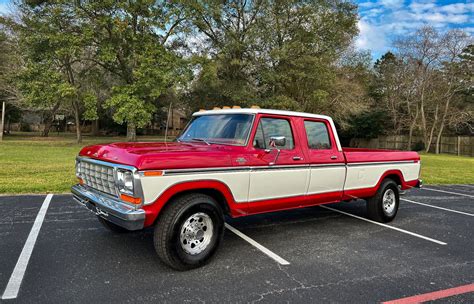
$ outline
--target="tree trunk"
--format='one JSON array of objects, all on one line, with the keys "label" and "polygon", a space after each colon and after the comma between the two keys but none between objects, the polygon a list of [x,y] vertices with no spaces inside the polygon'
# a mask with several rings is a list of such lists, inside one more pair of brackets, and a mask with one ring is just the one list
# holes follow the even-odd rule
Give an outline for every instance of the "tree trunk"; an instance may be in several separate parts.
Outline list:
[{"label": "tree trunk", "polygon": [[127,125],[127,141],[136,141],[136,127],[134,123],[128,122]]},{"label": "tree trunk", "polygon": [[93,121],[92,120],[92,125],[91,132],[93,136],[98,136],[99,134],[99,120],[97,119]]},{"label": "tree trunk", "polygon": [[74,114],[75,118],[76,134],[76,143],[82,143],[82,137],[80,121],[79,105],[77,101],[73,101]]},{"label": "tree trunk", "polygon": [[425,149],[428,149],[429,151],[429,147],[427,144],[428,138],[427,123],[425,114],[424,103],[424,88],[422,88],[421,96],[420,101],[421,102],[420,105],[421,123],[421,127],[422,131],[423,141],[425,145]]},{"label": "tree trunk", "polygon": [[414,128],[415,128],[419,112],[418,107],[419,106],[416,106],[416,110],[415,115],[410,125],[409,131],[408,146],[408,150],[411,150],[412,148],[412,140]]},{"label": "tree trunk", "polygon": [[48,137],[49,135],[50,130],[52,126],[53,120],[53,118],[52,117],[48,117],[46,121],[44,123],[44,128],[41,133],[41,137]]},{"label": "tree trunk", "polygon": [[444,127],[444,121],[441,121],[441,125],[439,130],[438,133],[436,141],[436,148],[435,153],[438,154],[440,153],[440,142],[442,134]]},{"label": "tree trunk", "polygon": [[438,121],[438,112],[439,108],[437,104],[436,106],[435,115],[435,119],[431,128],[430,132],[428,136],[427,141],[425,144],[425,152],[427,153],[429,152],[433,137],[434,131],[436,127],[436,125]]},{"label": "tree trunk", "polygon": [[444,127],[445,123],[449,108],[450,102],[452,95],[451,95],[446,98],[446,101],[442,118],[441,119],[441,123],[436,142],[436,154],[438,154],[440,153],[440,149],[439,144],[440,146],[440,141]]},{"label": "tree trunk", "polygon": [[54,122],[54,117],[60,105],[60,101],[58,101],[54,106],[51,111],[47,117],[44,121],[44,128],[40,135],[43,137],[48,137],[49,135],[50,130],[52,126],[53,120]]},{"label": "tree trunk", "polygon": [[[74,96],[77,97],[72,101],[72,105],[74,112],[75,121],[76,137],[76,143],[82,143],[82,137],[80,121],[80,111],[79,102],[77,99],[78,95]],[[69,82],[72,86],[75,86],[75,79],[73,71],[71,64],[69,60],[66,60],[65,64]]]}]

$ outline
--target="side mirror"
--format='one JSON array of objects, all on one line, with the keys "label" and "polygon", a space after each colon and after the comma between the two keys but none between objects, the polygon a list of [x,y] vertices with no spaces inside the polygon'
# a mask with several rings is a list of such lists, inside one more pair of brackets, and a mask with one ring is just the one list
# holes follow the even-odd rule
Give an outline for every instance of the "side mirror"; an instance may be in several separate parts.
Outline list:
[{"label": "side mirror", "polygon": [[269,138],[271,139],[270,140],[269,145],[271,147],[281,147],[286,145],[286,137],[284,136],[273,136]]},{"label": "side mirror", "polygon": [[[270,162],[269,165],[271,166],[275,165],[277,161],[280,154],[280,149],[277,147],[281,147],[286,145],[286,138],[283,136],[271,136],[270,139],[269,145],[271,148],[276,149],[277,153],[273,162]],[[268,149],[266,150],[264,150],[268,153],[272,150]]]}]

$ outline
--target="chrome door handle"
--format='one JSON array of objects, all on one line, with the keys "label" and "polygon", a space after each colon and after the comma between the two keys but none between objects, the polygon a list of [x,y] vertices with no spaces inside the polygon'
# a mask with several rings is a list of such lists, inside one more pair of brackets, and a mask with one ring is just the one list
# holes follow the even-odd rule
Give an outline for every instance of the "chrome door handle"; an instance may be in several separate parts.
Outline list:
[{"label": "chrome door handle", "polygon": [[294,156],[293,159],[295,161],[302,160],[302,157],[296,156]]},{"label": "chrome door handle", "polygon": [[337,156],[331,156],[330,158],[333,160],[337,159]]}]

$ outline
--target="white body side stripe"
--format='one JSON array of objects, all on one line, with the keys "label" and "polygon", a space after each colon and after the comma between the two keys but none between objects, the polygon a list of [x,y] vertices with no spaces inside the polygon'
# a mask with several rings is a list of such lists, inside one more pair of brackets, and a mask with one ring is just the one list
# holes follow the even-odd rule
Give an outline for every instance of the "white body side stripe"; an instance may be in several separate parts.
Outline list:
[{"label": "white body side stripe", "polygon": [[174,185],[184,182],[189,182],[203,180],[212,180],[221,182],[229,188],[236,202],[242,203],[254,201],[323,193],[375,187],[383,174],[390,170],[400,170],[405,181],[411,181],[419,178],[420,162],[387,162],[385,163],[361,163],[345,165],[315,166],[304,165],[296,166],[246,167],[192,169],[174,170],[165,170],[165,174],[161,176],[142,176],[141,181],[143,188],[145,204],[153,203],[163,192]]}]

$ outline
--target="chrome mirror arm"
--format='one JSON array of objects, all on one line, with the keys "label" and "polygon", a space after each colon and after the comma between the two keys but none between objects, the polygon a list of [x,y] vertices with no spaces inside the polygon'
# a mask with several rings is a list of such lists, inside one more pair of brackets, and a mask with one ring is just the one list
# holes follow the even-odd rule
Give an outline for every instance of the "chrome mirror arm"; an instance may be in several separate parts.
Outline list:
[{"label": "chrome mirror arm", "polygon": [[269,165],[271,166],[275,165],[277,161],[280,154],[281,149],[280,151],[280,149],[276,149],[277,151],[277,153],[273,162],[270,162]]},{"label": "chrome mirror arm", "polygon": [[269,142],[270,147],[274,147],[274,149],[266,149],[265,151],[266,153],[270,153],[270,151],[275,150],[277,151],[277,153],[273,162],[270,162],[269,165],[271,166],[275,165],[279,157],[281,150],[278,148],[276,147],[281,146],[285,146],[286,144],[286,138],[283,136],[272,136],[270,139],[270,144]]}]

